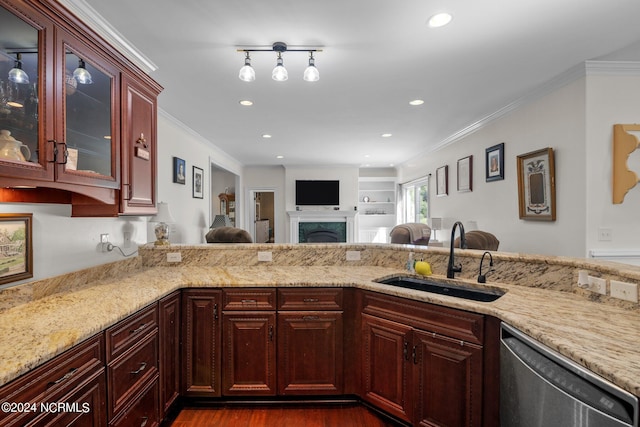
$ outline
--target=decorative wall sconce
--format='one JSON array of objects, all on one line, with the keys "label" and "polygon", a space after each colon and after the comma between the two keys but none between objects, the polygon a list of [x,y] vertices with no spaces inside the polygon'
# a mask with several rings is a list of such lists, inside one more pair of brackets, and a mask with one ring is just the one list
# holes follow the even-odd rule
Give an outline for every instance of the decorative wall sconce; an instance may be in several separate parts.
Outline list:
[{"label": "decorative wall sconce", "polygon": [[255,71],[251,65],[250,52],[277,52],[277,61],[272,73],[272,79],[276,81],[286,81],[288,78],[288,73],[284,65],[284,61],[282,56],[284,52],[309,52],[309,58],[308,65],[304,72],[303,79],[311,82],[319,80],[319,72],[315,66],[314,52],[322,52],[322,49],[312,48],[303,48],[289,49],[286,43],[282,42],[276,42],[269,48],[240,48],[236,51],[246,53],[244,65],[239,72],[239,79],[246,82],[250,82],[256,80]]}]

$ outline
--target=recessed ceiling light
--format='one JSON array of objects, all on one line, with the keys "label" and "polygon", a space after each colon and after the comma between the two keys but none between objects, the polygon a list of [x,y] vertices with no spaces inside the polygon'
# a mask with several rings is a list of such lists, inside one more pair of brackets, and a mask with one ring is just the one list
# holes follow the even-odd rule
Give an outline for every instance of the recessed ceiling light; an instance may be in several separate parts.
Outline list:
[{"label": "recessed ceiling light", "polygon": [[270,134],[262,134],[262,138],[267,139],[272,138],[272,135]]},{"label": "recessed ceiling light", "polygon": [[420,99],[416,99],[409,102],[409,104],[413,106],[418,106],[424,104],[424,100]]},{"label": "recessed ceiling light", "polygon": [[253,105],[253,101],[247,100],[241,100],[239,101],[240,105],[245,106],[251,106]]},{"label": "recessed ceiling light", "polygon": [[278,159],[282,159],[285,157],[282,155],[277,155],[276,158]]},{"label": "recessed ceiling light", "polygon": [[449,24],[452,19],[452,15],[448,13],[444,12],[443,13],[439,13],[434,15],[430,17],[428,21],[428,25],[432,28],[436,28],[444,26],[448,24]]},{"label": "recessed ceiling light", "polygon": [[381,137],[384,138],[388,138],[392,136],[392,134],[390,133],[385,133],[381,134]]}]

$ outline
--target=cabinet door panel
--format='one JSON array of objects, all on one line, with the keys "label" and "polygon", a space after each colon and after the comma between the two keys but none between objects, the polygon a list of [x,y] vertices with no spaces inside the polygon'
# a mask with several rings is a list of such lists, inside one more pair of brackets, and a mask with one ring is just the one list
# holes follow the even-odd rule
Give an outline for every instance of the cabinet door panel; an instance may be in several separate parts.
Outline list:
[{"label": "cabinet door panel", "polygon": [[418,379],[415,389],[416,396],[417,414],[421,426],[472,426],[481,425],[482,417],[482,347],[420,331],[414,331],[414,342],[416,346],[416,360],[414,378]]},{"label": "cabinet door panel", "polygon": [[156,130],[157,126],[156,121],[157,111],[155,94],[149,92],[125,76],[122,83],[123,115],[122,166],[123,172],[122,177],[121,208],[122,214],[153,214],[157,212],[155,201],[157,144]]},{"label": "cabinet door panel", "polygon": [[343,335],[342,312],[292,312],[278,314],[278,386],[280,394],[342,394],[343,365]]},{"label": "cabinet door panel", "polygon": [[220,331],[218,309],[221,299],[221,291],[215,290],[185,290],[183,296],[183,391],[186,396],[220,396]]},{"label": "cabinet door panel", "polygon": [[409,398],[411,379],[409,362],[411,343],[411,327],[383,319],[363,314],[362,326],[363,330],[363,382],[364,398],[371,403],[406,421],[411,421],[411,410],[413,402]]},{"label": "cabinet door panel", "polygon": [[178,398],[180,391],[180,330],[181,320],[180,293],[179,291],[162,299],[159,304],[159,342],[160,400],[161,417],[162,419],[173,403]]},{"label": "cabinet door panel", "polygon": [[223,381],[224,395],[275,395],[275,312],[234,312],[223,314],[223,363],[224,370]]}]

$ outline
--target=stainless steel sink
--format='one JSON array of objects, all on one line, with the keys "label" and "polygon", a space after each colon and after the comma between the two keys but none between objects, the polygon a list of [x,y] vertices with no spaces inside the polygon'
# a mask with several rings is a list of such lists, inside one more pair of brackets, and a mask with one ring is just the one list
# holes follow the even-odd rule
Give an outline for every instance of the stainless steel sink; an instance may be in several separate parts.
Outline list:
[{"label": "stainless steel sink", "polygon": [[384,284],[433,293],[482,302],[492,302],[504,295],[504,291],[492,288],[480,288],[469,285],[445,283],[432,280],[419,278],[411,276],[397,276],[383,279],[375,280],[378,283]]}]

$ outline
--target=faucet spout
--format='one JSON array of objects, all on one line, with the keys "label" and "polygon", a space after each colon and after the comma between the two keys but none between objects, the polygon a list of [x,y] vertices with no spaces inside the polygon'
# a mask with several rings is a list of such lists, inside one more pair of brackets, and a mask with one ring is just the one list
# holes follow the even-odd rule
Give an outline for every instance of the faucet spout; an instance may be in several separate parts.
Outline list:
[{"label": "faucet spout", "polygon": [[460,221],[456,221],[453,226],[451,233],[450,252],[447,270],[447,278],[454,278],[456,272],[462,272],[462,264],[455,265],[454,258],[454,244],[455,234],[456,228],[459,228],[460,238],[460,248],[466,249],[466,242],[465,233],[463,225]]},{"label": "faucet spout", "polygon": [[[478,278],[477,279],[478,283],[486,283],[486,275],[490,272],[492,271],[493,263],[492,255],[489,251],[485,251],[482,256],[480,262]],[[483,262],[485,258],[486,255],[489,255],[490,261],[489,267],[489,271],[487,273],[483,274],[482,273]]]}]

